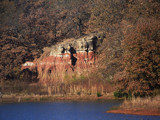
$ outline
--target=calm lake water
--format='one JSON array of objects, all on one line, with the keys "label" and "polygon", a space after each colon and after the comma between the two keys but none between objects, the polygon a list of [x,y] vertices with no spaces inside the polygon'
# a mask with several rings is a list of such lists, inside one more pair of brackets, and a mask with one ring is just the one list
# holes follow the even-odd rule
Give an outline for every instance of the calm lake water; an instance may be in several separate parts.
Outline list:
[{"label": "calm lake water", "polygon": [[0,120],[160,120],[160,117],[158,116],[143,116],[129,115],[117,114],[105,113],[105,111],[111,108],[111,107],[119,105],[121,102],[121,101],[114,100],[110,101],[108,100],[104,102],[100,101],[88,102],[50,102],[30,103],[23,103],[5,104],[1,104],[0,107]]}]

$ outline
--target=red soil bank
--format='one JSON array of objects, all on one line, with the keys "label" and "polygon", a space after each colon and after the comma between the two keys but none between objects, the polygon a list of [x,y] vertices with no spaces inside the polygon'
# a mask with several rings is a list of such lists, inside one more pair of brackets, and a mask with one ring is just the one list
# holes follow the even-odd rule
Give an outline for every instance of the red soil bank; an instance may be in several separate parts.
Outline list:
[{"label": "red soil bank", "polygon": [[122,109],[118,109],[116,110],[111,110],[106,112],[109,113],[114,113],[127,114],[140,115],[147,115],[160,116],[160,111],[144,110],[126,110]]}]

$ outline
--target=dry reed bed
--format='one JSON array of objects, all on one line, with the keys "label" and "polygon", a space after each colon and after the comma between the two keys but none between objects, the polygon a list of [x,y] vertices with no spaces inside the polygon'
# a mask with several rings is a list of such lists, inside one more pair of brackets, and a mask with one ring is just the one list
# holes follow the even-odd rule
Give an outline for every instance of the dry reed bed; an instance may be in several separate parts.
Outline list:
[{"label": "dry reed bed", "polygon": [[122,109],[129,110],[133,109],[131,110],[149,110],[156,111],[160,111],[160,95],[152,98],[151,97],[141,98],[132,98],[132,100],[125,100],[120,107]]},{"label": "dry reed bed", "polygon": [[113,109],[106,112],[109,113],[115,113],[126,114],[141,115],[147,115],[160,116],[160,95],[158,96],[157,96],[153,98],[149,97],[145,98],[132,98],[132,100],[125,100],[122,104],[118,109]]}]

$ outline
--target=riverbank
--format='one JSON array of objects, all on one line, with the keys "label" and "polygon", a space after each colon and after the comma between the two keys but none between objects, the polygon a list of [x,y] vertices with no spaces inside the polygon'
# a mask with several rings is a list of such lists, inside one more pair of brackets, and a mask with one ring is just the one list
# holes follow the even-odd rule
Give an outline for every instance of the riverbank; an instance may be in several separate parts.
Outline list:
[{"label": "riverbank", "polygon": [[14,94],[10,95],[3,95],[3,96],[1,104],[12,103],[27,102],[45,102],[60,101],[91,101],[102,100],[115,99],[112,93],[109,93],[109,94],[98,97],[97,95],[88,95],[84,96],[74,95],[49,95],[51,96],[47,95],[12,95]]},{"label": "riverbank", "polygon": [[113,109],[106,112],[109,113],[115,113],[126,114],[141,115],[149,115],[160,116],[160,96],[157,96],[153,98],[147,97],[149,98],[135,98],[131,100],[125,100],[122,104],[122,105],[115,109]]},{"label": "riverbank", "polygon": [[116,113],[125,114],[138,115],[147,115],[156,116],[160,116],[160,111],[148,110],[142,109],[128,110],[122,109],[118,109],[116,110],[110,110],[106,112],[109,113],[114,113],[118,114]]}]

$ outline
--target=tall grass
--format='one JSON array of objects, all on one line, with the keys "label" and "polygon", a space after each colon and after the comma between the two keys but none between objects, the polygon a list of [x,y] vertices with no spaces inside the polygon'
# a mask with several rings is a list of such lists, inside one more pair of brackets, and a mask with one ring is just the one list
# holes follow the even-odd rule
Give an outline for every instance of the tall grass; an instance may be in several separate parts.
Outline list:
[{"label": "tall grass", "polygon": [[155,110],[160,111],[160,95],[154,97],[153,98],[149,97],[143,98],[137,97],[139,98],[133,98],[130,100],[125,100],[120,107],[122,108],[129,109],[140,109]]}]

